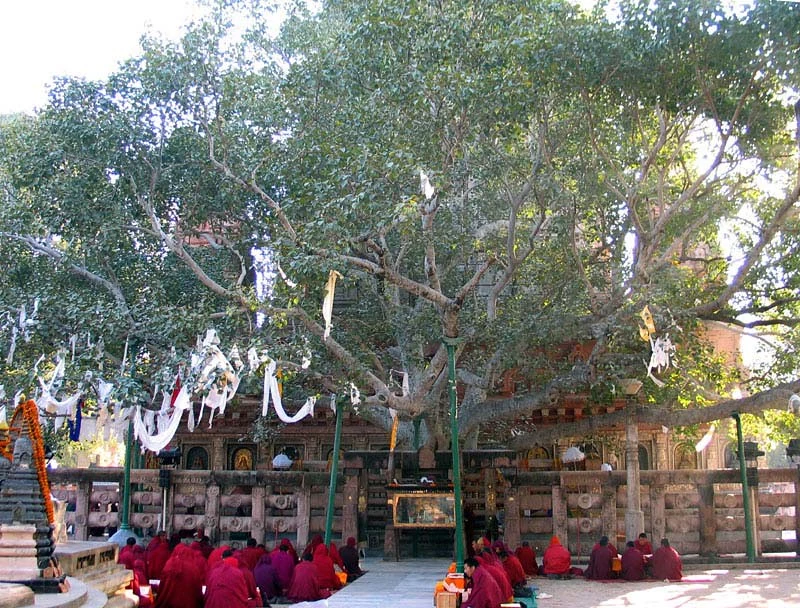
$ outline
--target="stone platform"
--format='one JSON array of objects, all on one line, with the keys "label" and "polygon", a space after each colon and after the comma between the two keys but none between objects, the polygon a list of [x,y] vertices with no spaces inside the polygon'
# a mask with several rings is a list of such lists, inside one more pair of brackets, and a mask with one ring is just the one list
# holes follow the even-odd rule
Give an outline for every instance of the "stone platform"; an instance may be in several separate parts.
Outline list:
[{"label": "stone platform", "polygon": [[117,563],[119,548],[115,543],[79,541],[71,541],[57,546],[55,554],[64,573],[71,577],[77,578],[94,588],[104,593],[110,598],[119,595],[124,588],[132,579],[132,572]]}]

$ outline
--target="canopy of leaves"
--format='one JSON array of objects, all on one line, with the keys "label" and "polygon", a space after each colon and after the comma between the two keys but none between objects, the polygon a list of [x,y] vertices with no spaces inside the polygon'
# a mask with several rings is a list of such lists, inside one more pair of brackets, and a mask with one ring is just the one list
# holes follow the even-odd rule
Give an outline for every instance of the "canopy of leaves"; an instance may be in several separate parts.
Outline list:
[{"label": "canopy of leaves", "polygon": [[[447,354],[441,338],[455,338],[462,434],[520,420],[569,392],[615,391],[626,377],[645,380],[639,420],[684,425],[781,406],[799,388],[797,354],[800,234],[798,152],[792,103],[799,87],[796,60],[800,5],[766,2],[734,13],[714,1],[682,0],[668,4],[631,1],[585,13],[566,2],[330,0],[313,13],[298,3],[287,5],[283,29],[275,40],[265,34],[264,13],[252,2],[222,2],[176,44],[145,38],[143,50],[104,82],[61,81],[54,87],[49,105],[34,117],[7,117],[0,127],[1,255],[11,263],[0,284],[0,309],[8,312],[0,343],[10,348],[14,320],[39,297],[39,317],[1,374],[14,387],[39,357],[65,348],[71,335],[81,336],[73,383],[87,370],[120,365],[126,342],[137,345],[137,381],[150,384],[174,367],[204,329],[214,325],[226,344],[265,346],[301,387],[341,393],[351,381],[363,391],[362,415],[386,425],[391,407],[405,419],[423,418],[425,433],[446,429]],[[708,344],[704,327],[709,321],[760,329],[773,341],[767,366],[748,376]],[[669,335],[678,348],[660,387],[645,377],[651,346],[638,337],[643,307],[653,312],[658,337]],[[290,280],[271,283],[271,298],[257,297],[252,250],[266,251]],[[545,432],[514,434],[517,448],[561,434],[586,434],[617,420],[613,414]],[[331,337],[325,337],[320,308],[330,270],[342,272]],[[506,398],[497,396],[501,376],[512,368],[527,378],[528,390]],[[728,397],[737,383],[751,395],[736,403]],[[420,190],[420,171],[433,185],[432,197]],[[297,365],[307,351],[313,355],[309,371]]]}]

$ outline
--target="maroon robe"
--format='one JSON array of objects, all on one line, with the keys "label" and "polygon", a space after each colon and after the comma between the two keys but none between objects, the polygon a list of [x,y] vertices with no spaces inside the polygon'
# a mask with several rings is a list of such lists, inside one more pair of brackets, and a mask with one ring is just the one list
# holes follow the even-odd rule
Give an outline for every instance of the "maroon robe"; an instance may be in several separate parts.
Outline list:
[{"label": "maroon robe", "polygon": [[510,601],[513,596],[513,589],[507,574],[501,565],[486,563],[479,567],[483,567],[495,580],[500,590],[503,597],[503,602]]},{"label": "maroon robe", "polygon": [[658,580],[663,580],[680,581],[682,578],[682,561],[676,550],[670,546],[661,546],[654,553],[651,561],[653,574],[653,577]]},{"label": "maroon robe", "polygon": [[[241,568],[227,560],[223,560],[220,564],[215,566],[209,571],[205,599],[205,608],[248,608],[249,604],[248,584]],[[233,563],[237,560],[229,560]]]},{"label": "maroon robe", "polygon": [[622,578],[629,581],[636,581],[645,579],[645,570],[644,568],[645,560],[644,556],[640,550],[635,547],[628,547],[621,559],[622,568],[621,573]]},{"label": "maroon robe", "polygon": [[470,584],[471,591],[466,601],[462,601],[461,608],[496,608],[508,599],[503,597],[503,594],[492,575],[486,570],[484,566],[477,566],[473,572]]},{"label": "maroon robe", "polygon": [[317,569],[319,586],[322,588],[337,590],[341,588],[342,584],[336,574],[333,561],[329,556],[327,547],[323,544],[320,544],[315,547],[313,558],[313,564]]},{"label": "maroon robe", "polygon": [[198,553],[179,543],[175,548],[171,556],[163,568],[155,604],[156,608],[201,608],[203,604],[203,595],[202,591],[203,579],[203,573],[194,557]]},{"label": "maroon robe", "polygon": [[610,545],[604,545],[596,544],[590,555],[589,564],[585,572],[585,578],[599,580],[607,580],[611,578],[612,569],[612,558],[618,555],[611,549]]},{"label": "maroon robe", "polygon": [[330,597],[330,592],[320,587],[318,579],[317,568],[309,561],[303,560],[295,567],[291,583],[287,592],[286,596],[291,602],[314,601]]},{"label": "maroon robe", "polygon": [[521,564],[526,575],[538,575],[538,568],[535,551],[528,545],[523,545],[518,547],[515,553]]},{"label": "maroon robe", "polygon": [[515,555],[508,553],[506,558],[502,561],[504,570],[508,576],[510,582],[513,587],[524,585],[527,581],[526,574],[519,559]]},{"label": "maroon robe", "polygon": [[146,549],[146,556],[147,574],[149,579],[161,579],[163,569],[171,553],[168,542],[164,536],[158,535],[151,540]]}]

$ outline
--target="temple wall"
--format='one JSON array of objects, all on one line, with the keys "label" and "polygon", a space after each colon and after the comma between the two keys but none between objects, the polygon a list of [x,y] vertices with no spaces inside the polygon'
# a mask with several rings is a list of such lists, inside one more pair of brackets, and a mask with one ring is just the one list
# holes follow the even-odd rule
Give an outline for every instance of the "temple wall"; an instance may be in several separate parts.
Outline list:
[{"label": "temple wall", "polygon": [[[302,546],[314,534],[324,532],[330,474],[324,471],[177,471],[172,473],[167,502],[168,531],[190,535],[200,528],[214,540],[243,544],[249,536],[271,545],[284,536]],[[525,471],[507,465],[496,469],[463,467],[464,477],[475,476],[476,484],[464,488],[465,500],[503,517],[505,542],[514,547],[526,539],[542,553],[552,535],[557,533],[575,556],[585,556],[603,533],[620,547],[625,541],[626,471]],[[666,536],[680,553],[708,555],[746,552],[740,473],[732,469],[718,470],[672,470],[640,471],[640,492],[646,532],[653,542]],[[69,503],[66,520],[71,539],[87,540],[119,526],[119,500],[123,469],[60,469],[49,472],[54,496]],[[371,457],[347,455],[338,477],[332,537],[336,542],[353,535],[366,544],[366,515],[391,524],[391,511],[386,504],[386,476],[375,474],[374,467],[385,461],[385,454],[375,453]],[[787,552],[797,550],[800,473],[795,469],[762,469],[751,475],[753,508],[757,514],[757,553]],[[146,535],[156,532],[162,515],[164,491],[158,484],[159,470],[132,470],[130,526]],[[403,454],[397,462],[407,469],[412,468],[415,454]],[[370,548],[382,547],[384,538],[369,539]],[[436,454],[437,461],[446,462],[450,454]],[[468,532],[476,535],[485,533],[479,526]]]}]

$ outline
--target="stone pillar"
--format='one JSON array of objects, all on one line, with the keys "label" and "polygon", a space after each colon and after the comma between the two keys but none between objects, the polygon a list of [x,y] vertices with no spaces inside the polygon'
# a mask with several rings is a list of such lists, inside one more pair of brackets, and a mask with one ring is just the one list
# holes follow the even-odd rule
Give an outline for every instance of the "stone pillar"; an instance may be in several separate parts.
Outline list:
[{"label": "stone pillar", "polygon": [[506,490],[505,507],[504,538],[504,542],[510,547],[519,547],[521,540],[520,513],[518,495],[518,488],[511,487]]},{"label": "stone pillar", "polygon": [[297,536],[296,547],[304,547],[308,544],[309,536],[311,512],[310,500],[310,489],[306,487],[297,488],[296,494],[297,500]]},{"label": "stone pillar", "polygon": [[211,462],[209,465],[210,470],[227,470],[227,462],[225,448],[224,439],[220,437],[215,437],[212,444],[210,458],[211,456]]},{"label": "stone pillar", "polygon": [[639,534],[644,531],[644,514],[641,509],[639,460],[638,451],[639,442],[638,435],[638,423],[634,404],[630,401],[626,407],[626,445],[625,449],[626,469],[626,487],[627,507],[625,513],[625,533],[626,539],[635,540]]},{"label": "stone pillar", "polygon": [[714,502],[714,493],[713,484],[709,483],[700,483],[697,488],[700,500],[698,513],[700,526],[699,553],[704,556],[717,556],[716,521]]},{"label": "stone pillar", "polygon": [[343,491],[342,522],[342,528],[341,533],[343,543],[349,537],[354,537],[358,540],[358,493],[359,489],[358,484],[359,478],[356,470],[355,473],[346,475]]},{"label": "stone pillar", "polygon": [[650,488],[651,520],[652,529],[651,532],[651,538],[654,548],[658,545],[660,539],[665,537],[666,528],[665,513],[665,489],[663,485],[657,485],[653,484]]},{"label": "stone pillar", "polygon": [[220,495],[220,489],[217,484],[211,483],[206,490],[205,519],[205,534],[209,536],[212,544],[217,544],[219,540]]},{"label": "stone pillar", "polygon": [[93,485],[91,481],[80,480],[77,485],[76,502],[76,509],[74,517],[74,536],[75,540],[86,541],[88,538],[88,521],[90,509],[90,497]]},{"label": "stone pillar", "polygon": [[566,498],[562,488],[559,484],[558,486],[553,486],[551,491],[552,505],[553,529],[553,534],[559,537],[563,546],[568,547],[568,518]]},{"label": "stone pillar", "polygon": [[258,543],[266,543],[265,532],[265,503],[266,489],[264,486],[254,485],[251,490],[251,537],[256,539]]},{"label": "stone pillar", "polygon": [[655,435],[655,448],[654,462],[652,468],[654,470],[667,470],[671,468],[668,451],[668,435],[660,432]]},{"label": "stone pillar", "polygon": [[614,486],[604,485],[602,488],[602,524],[603,532],[616,547],[617,544],[617,510],[616,489]]}]

